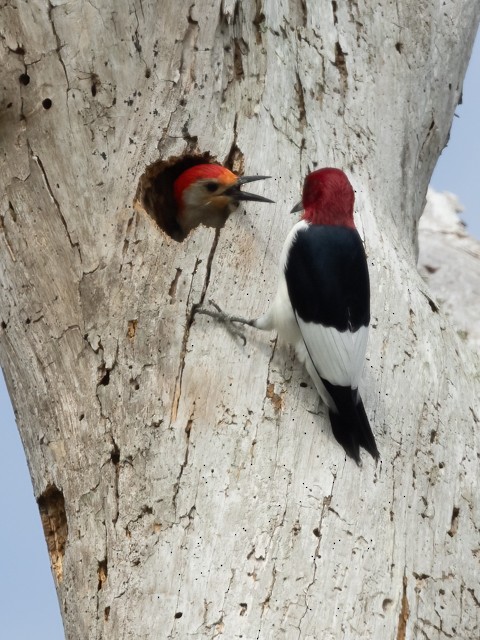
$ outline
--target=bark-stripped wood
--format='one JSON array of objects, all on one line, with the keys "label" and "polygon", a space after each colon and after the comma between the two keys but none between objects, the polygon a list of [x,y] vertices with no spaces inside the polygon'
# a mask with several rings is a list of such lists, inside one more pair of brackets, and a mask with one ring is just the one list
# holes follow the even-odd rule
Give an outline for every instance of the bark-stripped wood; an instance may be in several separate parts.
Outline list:
[{"label": "bark-stripped wood", "polygon": [[449,314],[461,338],[477,351],[480,344],[480,242],[469,235],[458,215],[464,208],[452,193],[439,193],[429,188],[427,195],[427,203],[419,224],[419,268],[422,275],[427,281],[436,298],[436,303]]},{"label": "bark-stripped wood", "polygon": [[[416,231],[431,171],[446,140],[479,17],[479,2],[388,0],[335,2],[306,0],[116,1],[13,0],[1,3],[0,73],[3,81],[0,108],[0,356],[30,467],[35,494],[49,523],[55,558],[57,588],[69,640],[178,638],[318,639],[473,638],[479,636],[478,362],[430,299],[427,287],[416,271]],[[312,167],[330,165],[345,169],[356,188],[358,221],[365,236],[372,283],[372,328],[362,394],[383,460],[378,466],[365,456],[362,470],[346,459],[329,431],[324,409],[316,416],[317,396],[293,354],[270,337],[249,331],[245,348],[210,319],[192,314],[193,306],[212,297],[226,309],[253,316],[264,310],[275,289],[275,271],[282,241],[296,218],[287,213],[299,197],[302,178]],[[248,204],[218,233],[200,227],[181,244],[165,236],[146,213],[132,207],[140,178],[150,164],[173,156],[205,152],[221,161],[276,178],[264,184],[264,194],[279,203],[275,206]],[[68,537],[61,545],[55,521]]]}]

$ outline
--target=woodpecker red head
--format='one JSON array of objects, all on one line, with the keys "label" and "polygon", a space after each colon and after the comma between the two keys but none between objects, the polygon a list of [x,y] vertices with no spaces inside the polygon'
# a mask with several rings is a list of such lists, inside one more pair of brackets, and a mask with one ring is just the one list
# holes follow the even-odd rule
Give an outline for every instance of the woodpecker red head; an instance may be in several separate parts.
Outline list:
[{"label": "woodpecker red head", "polygon": [[323,168],[309,174],[304,181],[302,201],[293,208],[292,212],[304,210],[302,218],[308,222],[314,224],[335,225],[354,228],[353,210],[354,206],[354,191],[347,177],[343,171],[335,168]]},{"label": "woodpecker red head", "polygon": [[178,214],[178,221],[185,235],[200,224],[210,227],[221,228],[230,214],[238,205],[240,201],[255,201],[272,203],[272,200],[259,195],[241,191],[240,187],[246,183],[267,178],[269,176],[245,176],[239,177],[223,166],[216,164],[200,164],[192,167],[183,172],[174,182],[174,193]]}]

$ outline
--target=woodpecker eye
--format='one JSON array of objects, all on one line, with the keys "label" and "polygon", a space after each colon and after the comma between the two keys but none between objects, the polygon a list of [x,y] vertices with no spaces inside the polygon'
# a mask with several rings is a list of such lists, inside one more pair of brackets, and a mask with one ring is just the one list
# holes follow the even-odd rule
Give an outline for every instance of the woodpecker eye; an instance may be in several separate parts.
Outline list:
[{"label": "woodpecker eye", "polygon": [[205,184],[205,188],[210,192],[215,192],[218,188],[219,187],[218,183],[213,182],[209,182]]}]

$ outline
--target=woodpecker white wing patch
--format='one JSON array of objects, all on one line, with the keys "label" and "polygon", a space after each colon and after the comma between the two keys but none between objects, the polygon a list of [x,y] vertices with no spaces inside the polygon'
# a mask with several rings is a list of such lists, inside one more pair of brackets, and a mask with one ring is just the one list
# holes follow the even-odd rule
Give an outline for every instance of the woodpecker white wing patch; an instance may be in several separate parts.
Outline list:
[{"label": "woodpecker white wing patch", "polygon": [[328,327],[312,322],[305,322],[296,314],[298,324],[309,355],[320,377],[335,385],[357,388],[363,368],[368,336],[368,326],[362,326],[355,332],[348,330],[341,332],[333,327]]}]

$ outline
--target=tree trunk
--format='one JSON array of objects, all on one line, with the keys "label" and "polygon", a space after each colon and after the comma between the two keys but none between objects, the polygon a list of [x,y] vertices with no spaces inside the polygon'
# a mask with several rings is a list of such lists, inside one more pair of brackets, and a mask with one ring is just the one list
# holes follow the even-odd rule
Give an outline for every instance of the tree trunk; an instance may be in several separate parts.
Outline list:
[{"label": "tree trunk", "polygon": [[[379,3],[290,0],[155,2],[151,0],[84,2],[2,2],[1,74],[4,88],[1,110],[0,356],[22,436],[47,539],[68,639],[251,638],[351,639],[472,638],[479,636],[478,361],[458,339],[416,272],[416,230],[431,172],[447,137],[479,18],[479,2],[399,0]],[[372,284],[372,326],[362,394],[383,460],[378,466],[364,456],[363,469],[357,468],[333,439],[324,409],[316,416],[317,394],[293,354],[272,337],[249,330],[245,347],[211,319],[193,314],[193,305],[213,298],[224,308],[253,317],[264,311],[275,290],[277,263],[284,237],[296,218],[287,212],[299,198],[303,178],[316,165],[343,167],[355,186],[358,223],[365,236]],[[218,232],[200,227],[181,243],[171,239],[150,218],[141,176],[156,161],[203,153],[246,173],[272,174],[263,191],[277,206],[249,203]]]}]

